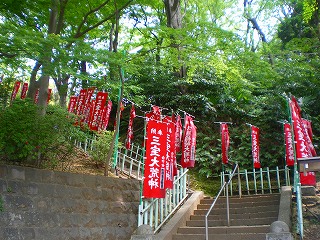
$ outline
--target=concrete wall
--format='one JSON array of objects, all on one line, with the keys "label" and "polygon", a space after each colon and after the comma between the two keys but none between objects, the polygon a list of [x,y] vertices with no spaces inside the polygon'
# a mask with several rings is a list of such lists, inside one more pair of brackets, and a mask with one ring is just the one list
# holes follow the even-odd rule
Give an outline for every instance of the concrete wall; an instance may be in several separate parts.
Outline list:
[{"label": "concrete wall", "polygon": [[62,172],[58,172],[13,166],[8,166],[0,165],[0,239],[7,240],[20,240],[37,239],[41,240],[86,239],[98,239],[123,240],[130,239],[131,235],[137,227],[137,220],[139,200],[139,181],[132,180]]}]

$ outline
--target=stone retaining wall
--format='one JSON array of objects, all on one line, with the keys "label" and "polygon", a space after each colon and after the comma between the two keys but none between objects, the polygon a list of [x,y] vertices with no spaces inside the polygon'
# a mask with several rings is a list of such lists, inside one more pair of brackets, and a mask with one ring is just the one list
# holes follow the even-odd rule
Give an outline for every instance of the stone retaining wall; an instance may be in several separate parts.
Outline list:
[{"label": "stone retaining wall", "polygon": [[40,240],[87,239],[93,240],[94,239],[123,240],[130,239],[131,235],[137,227],[137,220],[139,200],[139,182],[134,180],[61,172],[57,172],[16,166],[10,166],[0,165],[0,239],[9,240],[27,240],[35,239]]}]

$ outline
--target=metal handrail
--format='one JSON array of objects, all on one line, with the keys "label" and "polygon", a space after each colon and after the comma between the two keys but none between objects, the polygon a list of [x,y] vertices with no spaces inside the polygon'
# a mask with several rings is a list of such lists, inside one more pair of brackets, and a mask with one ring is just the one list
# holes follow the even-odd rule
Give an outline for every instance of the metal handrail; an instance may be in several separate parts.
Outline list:
[{"label": "metal handrail", "polygon": [[228,186],[230,183],[235,173],[235,172],[239,167],[238,163],[236,163],[236,165],[230,177],[228,182],[225,181],[223,185],[220,190],[211,206],[208,211],[205,217],[206,236],[206,240],[208,240],[208,217],[218,199],[225,187],[226,187],[226,193],[227,211],[227,218],[228,226],[230,226],[229,208],[229,201]]}]

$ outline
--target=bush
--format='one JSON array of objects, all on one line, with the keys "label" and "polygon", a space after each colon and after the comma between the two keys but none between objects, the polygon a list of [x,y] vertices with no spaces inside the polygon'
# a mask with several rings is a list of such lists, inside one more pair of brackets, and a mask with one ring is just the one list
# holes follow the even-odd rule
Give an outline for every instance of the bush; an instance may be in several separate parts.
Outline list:
[{"label": "bush", "polygon": [[110,164],[106,162],[107,156],[109,151],[113,136],[113,132],[109,131],[104,131],[97,134],[96,138],[93,143],[93,148],[91,152],[90,150],[90,154],[95,162],[97,166],[105,163],[108,165]]},{"label": "bush", "polygon": [[73,150],[73,146],[71,138],[83,137],[79,129],[72,124],[76,121],[72,116],[68,116],[68,111],[57,106],[48,106],[46,115],[42,116],[38,115],[38,107],[29,99],[21,100],[16,99],[12,105],[0,113],[0,158],[8,162],[35,166],[39,167],[48,166],[54,167],[59,163],[61,156]]}]

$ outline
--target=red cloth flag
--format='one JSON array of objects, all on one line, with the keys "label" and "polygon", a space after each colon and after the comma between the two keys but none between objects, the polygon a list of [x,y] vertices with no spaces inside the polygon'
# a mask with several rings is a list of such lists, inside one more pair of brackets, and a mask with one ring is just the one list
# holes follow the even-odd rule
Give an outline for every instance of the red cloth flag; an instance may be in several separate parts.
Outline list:
[{"label": "red cloth flag", "polygon": [[285,145],[286,151],[286,165],[289,166],[294,166],[294,152],[292,139],[291,126],[289,123],[285,123],[284,126]]},{"label": "red cloth flag", "polygon": [[90,125],[90,129],[94,131],[98,131],[98,127],[99,127],[103,110],[105,104],[108,97],[108,93],[106,92],[98,92],[96,97],[95,104],[92,114],[92,117]]},{"label": "red cloth flag", "polygon": [[68,112],[73,113],[74,113],[74,112],[77,102],[78,97],[76,96],[71,96],[69,101],[68,108]]},{"label": "red cloth flag", "polygon": [[21,83],[18,81],[16,81],[14,85],[14,86],[11,96],[11,103],[14,99],[15,100],[17,94],[19,90],[20,86]]},{"label": "red cloth flag", "polygon": [[84,103],[83,110],[82,114],[85,116],[80,120],[83,122],[89,123],[90,117],[90,113],[92,105],[91,103],[91,99],[95,89],[94,87],[92,88],[90,88],[86,89],[86,94],[84,98]]},{"label": "red cloth flag", "polygon": [[296,156],[297,158],[301,158],[312,157],[312,154],[307,141],[306,134],[304,127],[301,120],[300,109],[299,105],[294,97],[292,97],[290,103],[289,103],[291,111],[291,115],[293,124],[294,134],[296,152]]},{"label": "red cloth flag", "polygon": [[103,116],[102,121],[101,130],[106,130],[106,129],[108,125],[110,114],[110,113],[112,109],[112,101],[110,100],[108,100],[108,102],[107,106],[104,107]]},{"label": "red cloth flag", "polygon": [[21,99],[25,99],[28,89],[28,84],[29,83],[25,82],[22,87],[21,95]]},{"label": "red cloth flag", "polygon": [[48,104],[51,98],[52,89],[48,89],[48,91],[47,104]]},{"label": "red cloth flag", "polygon": [[[292,96],[290,102],[289,100],[289,104],[291,112],[291,116],[293,124],[295,144],[296,150],[296,157],[299,158],[305,158],[309,157],[316,156],[316,153],[313,145],[307,130],[304,125],[301,116],[301,110],[297,101],[294,96]],[[302,185],[310,185],[315,186],[316,184],[316,180],[314,172],[308,172],[307,176],[306,176],[302,173],[300,173],[300,181]]]},{"label": "red cloth flag", "polygon": [[37,89],[36,90],[34,98],[34,103],[37,104],[38,103],[39,95],[39,88]]},{"label": "red cloth flag", "polygon": [[252,149],[252,153],[254,168],[261,168],[260,159],[259,154],[260,154],[259,137],[259,128],[254,126],[251,126],[251,133]]},{"label": "red cloth flag", "polygon": [[159,107],[154,105],[152,107],[152,111],[147,113],[146,114],[147,121],[149,121],[151,119],[160,121],[161,119],[161,111]]},{"label": "red cloth flag", "polygon": [[76,115],[78,115],[78,116],[82,114],[83,112],[83,111],[85,104],[85,100],[87,92],[87,89],[81,89],[80,92],[77,103],[76,111]]},{"label": "red cloth flag", "polygon": [[222,123],[220,124],[221,134],[221,140],[222,156],[222,160],[223,164],[228,164],[228,155],[229,141],[229,136],[228,125],[226,123]]},{"label": "red cloth flag", "polygon": [[180,115],[177,115],[176,118],[176,122],[175,129],[176,127],[175,134],[175,144],[176,152],[180,152],[181,150],[182,131],[182,126],[181,119]]},{"label": "red cloth flag", "polygon": [[126,142],[126,149],[130,149],[131,145],[131,142],[133,138],[133,120],[136,116],[134,105],[133,103],[131,109],[130,113],[130,117],[128,126]]},{"label": "red cloth flag", "polygon": [[165,198],[165,167],[166,153],[166,149],[167,139],[166,141],[167,133],[167,125],[168,124],[153,120],[149,120],[147,123],[147,135],[146,142],[145,165],[144,175],[143,192],[143,196],[146,198]]},{"label": "red cloth flag", "polygon": [[192,117],[188,115],[185,115],[185,123],[183,135],[182,139],[182,147],[181,166],[184,168],[189,168],[194,167],[195,163],[196,142],[196,126],[194,125]]},{"label": "red cloth flag", "polygon": [[311,121],[310,121],[306,119],[302,119],[302,122],[305,128],[306,130],[307,128],[307,132],[311,141],[313,140],[313,136],[312,127]]},{"label": "red cloth flag", "polygon": [[166,151],[166,155],[165,176],[165,187],[171,189],[173,188],[173,179],[175,175],[174,174],[174,169],[176,164],[176,160],[175,139],[175,124],[172,120],[174,119],[172,117],[166,116],[163,120],[163,122],[167,123],[167,132],[166,139],[167,137]]}]

